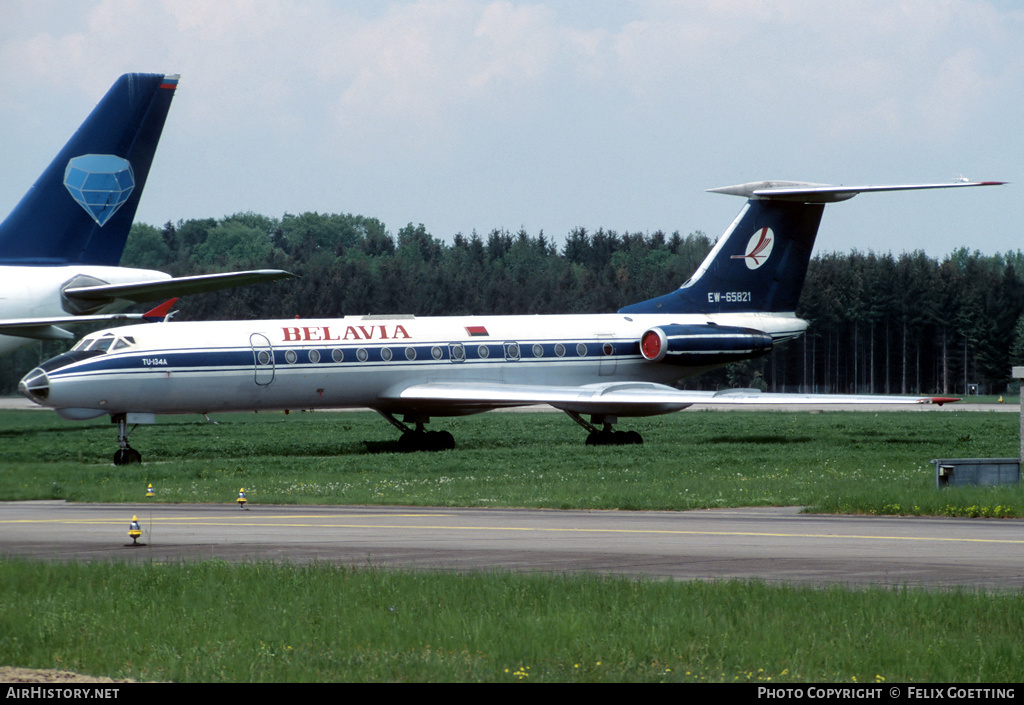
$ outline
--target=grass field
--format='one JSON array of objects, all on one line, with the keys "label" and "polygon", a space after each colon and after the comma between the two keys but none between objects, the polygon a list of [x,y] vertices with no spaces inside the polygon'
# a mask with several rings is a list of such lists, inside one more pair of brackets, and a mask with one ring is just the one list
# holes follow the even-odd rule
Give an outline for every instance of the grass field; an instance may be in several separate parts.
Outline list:
[{"label": "grass field", "polygon": [[27,667],[56,667],[122,678],[200,682],[409,681],[550,682],[554,681],[783,682],[887,684],[903,682],[1020,682],[1024,660],[1022,595],[771,587],[756,583],[673,583],[587,576],[560,578],[501,573],[468,575],[357,570],[322,564],[295,566],[262,563],[234,566],[213,562],[177,565],[48,564],[14,561],[0,564],[0,659]]},{"label": "grass field", "polygon": [[140,501],[151,483],[160,502],[232,502],[244,485],[250,502],[683,510],[727,506],[801,505],[816,511],[994,517],[1024,516],[1024,493],[1017,487],[936,490],[933,457],[1016,457],[1019,452],[1018,416],[1011,413],[957,412],[688,412],[627,422],[624,427],[640,430],[646,440],[642,446],[586,447],[583,431],[561,413],[494,413],[431,424],[453,431],[457,449],[438,453],[398,453],[397,432],[372,412],[217,415],[217,426],[197,417],[162,417],[156,425],[138,427],[131,439],[146,461],[138,466],[112,466],[116,429],[108,421],[69,422],[43,411],[4,411],[0,413],[0,499],[59,499],[109,502]]},{"label": "grass field", "polygon": [[[1024,592],[817,589],[769,586],[755,582],[677,583],[588,576],[561,578],[500,573],[463,576],[312,565],[195,563],[175,565],[48,564],[0,560],[0,663],[39,668],[66,668],[115,677],[202,682],[299,681],[652,681],[777,683],[1020,682],[1024,676]],[[243,485],[251,503],[316,503],[662,509],[758,505],[802,505],[817,511],[1000,517],[1024,516],[1020,487],[936,489],[932,457],[1015,457],[1019,448],[1016,413],[927,412],[852,413],[687,412],[624,424],[644,433],[643,447],[585,447],[582,431],[561,413],[502,413],[435,423],[457,437],[454,452],[399,453],[392,428],[372,413],[221,415],[216,426],[195,418],[166,418],[137,430],[131,440],[147,462],[139,466],[114,468],[115,428],[107,422],[68,423],[45,411],[0,411],[0,499],[61,499],[104,502],[141,501],[150,482],[160,502],[232,502]]]}]

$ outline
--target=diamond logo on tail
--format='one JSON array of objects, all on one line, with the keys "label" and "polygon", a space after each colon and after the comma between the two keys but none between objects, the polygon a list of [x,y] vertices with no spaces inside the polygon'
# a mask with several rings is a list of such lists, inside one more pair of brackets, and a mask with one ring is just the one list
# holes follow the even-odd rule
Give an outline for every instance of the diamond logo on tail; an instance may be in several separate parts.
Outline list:
[{"label": "diamond logo on tail", "polygon": [[764,227],[753,234],[748,242],[745,250],[745,254],[741,255],[732,255],[730,259],[743,259],[748,269],[755,270],[764,264],[770,256],[774,243],[774,234],[770,228]]},{"label": "diamond logo on tail", "polygon": [[131,165],[126,159],[112,155],[102,155],[90,154],[76,157],[69,161],[65,171],[64,184],[75,201],[79,203],[96,223],[102,227],[128,199],[135,186],[135,180]]}]

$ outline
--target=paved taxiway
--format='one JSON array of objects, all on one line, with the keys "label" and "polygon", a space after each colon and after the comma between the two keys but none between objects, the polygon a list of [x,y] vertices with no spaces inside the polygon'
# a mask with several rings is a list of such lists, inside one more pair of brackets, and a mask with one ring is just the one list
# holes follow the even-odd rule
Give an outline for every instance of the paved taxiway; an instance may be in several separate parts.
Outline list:
[{"label": "paved taxiway", "polygon": [[[996,590],[1020,590],[1024,585],[1024,521],[803,515],[795,508],[729,509],[677,512],[584,511],[328,506],[263,506],[256,504],[243,511],[233,505],[103,504],[70,504],[62,501],[0,502],[0,555],[62,561],[79,560],[171,561],[208,559],[292,561],[323,560],[349,565],[414,569],[535,571],[553,573],[587,572],[681,579],[755,578],[775,583],[907,586],[958,586]],[[132,547],[127,533],[132,515],[139,516],[144,546]]]}]

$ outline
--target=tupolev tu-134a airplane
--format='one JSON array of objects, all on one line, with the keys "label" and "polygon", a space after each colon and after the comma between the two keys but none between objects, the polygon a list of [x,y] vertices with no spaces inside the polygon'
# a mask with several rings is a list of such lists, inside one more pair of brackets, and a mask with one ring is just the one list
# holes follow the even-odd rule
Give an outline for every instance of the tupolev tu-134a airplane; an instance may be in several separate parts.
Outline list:
[{"label": "tupolev tu-134a airplane", "polygon": [[606,314],[427,317],[384,315],[326,319],[148,323],[96,332],[83,338],[71,351],[49,360],[27,374],[18,385],[21,394],[71,420],[110,415],[119,428],[115,464],[138,462],[142,456],[128,444],[128,425],[155,422],[155,415],[230,411],[370,407],[400,430],[403,448],[441,450],[455,446],[450,432],[423,430],[430,418],[466,415],[506,407],[545,404],[563,411],[589,432],[587,444],[640,443],[639,433],[612,430],[620,417],[640,417],[674,412],[695,404],[911,404],[956,401],[948,398],[758,393],[749,389],[720,392],[681,391],[670,384],[722,365],[767,354],[777,344],[800,336],[809,323],[794,315],[825,204],[866,192],[984,186],[1003,182],[847,187],[776,181],[752,183],[711,190],[748,198],[745,206],[693,276],[674,292]]},{"label": "tupolev tu-134a airplane", "polygon": [[141,319],[149,314],[113,314],[131,304],[290,277],[282,270],[259,270],[172,278],[165,272],[118,267],[178,82],[178,75],[135,73],[121,76],[0,226],[0,355],[38,340],[75,338],[63,325],[130,318]]}]

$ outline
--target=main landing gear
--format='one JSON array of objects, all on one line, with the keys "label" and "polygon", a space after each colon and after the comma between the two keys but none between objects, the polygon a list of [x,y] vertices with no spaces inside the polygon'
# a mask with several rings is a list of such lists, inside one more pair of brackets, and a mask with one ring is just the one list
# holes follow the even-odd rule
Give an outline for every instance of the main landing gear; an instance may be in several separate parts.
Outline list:
[{"label": "main landing gear", "polygon": [[128,438],[130,434],[138,425],[133,425],[130,431],[127,428],[127,418],[126,414],[116,414],[111,417],[113,423],[118,423],[118,439],[119,449],[115,452],[113,460],[115,466],[126,465],[137,463],[141,463],[141,454],[130,446],[128,442]]},{"label": "main landing gear", "polygon": [[[589,432],[585,444],[589,446],[612,445],[624,445],[643,444],[643,439],[637,431],[614,431],[613,426],[618,420],[613,416],[592,416],[593,423],[585,421],[579,413],[571,411],[564,412],[583,428]],[[594,424],[601,423],[603,428],[598,429]]]},{"label": "main landing gear", "polygon": [[[390,412],[378,411],[386,420],[402,432],[399,442],[400,449],[407,452],[416,451],[433,451],[450,450],[454,448],[454,439],[449,431],[425,431],[424,424],[430,420],[426,417],[412,418],[408,415],[404,417],[406,422],[415,422],[414,428],[398,420]],[[586,441],[587,446],[622,445],[639,445],[643,443],[642,435],[635,431],[615,431],[612,426],[618,421],[614,415],[592,415],[591,422],[585,421],[579,413],[571,411],[565,411],[575,422],[589,432]],[[600,429],[594,424],[602,424]]]},{"label": "main landing gear", "polygon": [[390,423],[402,432],[399,442],[400,449],[407,452],[416,451],[435,451],[450,450],[454,448],[455,444],[452,434],[447,431],[426,431],[423,424],[430,420],[426,418],[415,420],[415,428],[411,428],[403,422],[397,420],[390,412],[378,412]]}]

